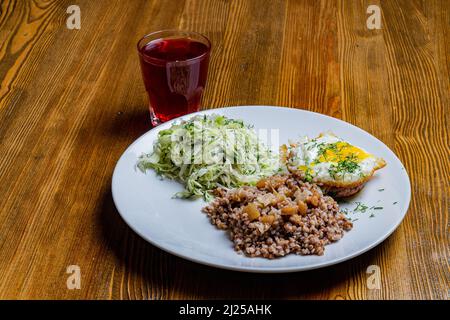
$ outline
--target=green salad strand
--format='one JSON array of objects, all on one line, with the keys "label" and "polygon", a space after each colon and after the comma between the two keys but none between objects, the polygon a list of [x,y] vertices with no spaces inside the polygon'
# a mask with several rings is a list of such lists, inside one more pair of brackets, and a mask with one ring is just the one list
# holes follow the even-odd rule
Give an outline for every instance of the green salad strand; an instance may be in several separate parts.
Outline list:
[{"label": "green salad strand", "polygon": [[224,116],[216,115],[206,116],[196,116],[188,120],[173,124],[169,129],[161,130],[158,134],[158,138],[154,144],[152,153],[144,154],[140,157],[137,165],[140,170],[144,172],[148,169],[153,169],[161,176],[182,182],[186,189],[174,196],[183,198],[196,197],[203,197],[207,202],[212,199],[211,191],[218,187],[234,188],[244,185],[253,185],[262,178],[272,175],[278,171],[279,165],[279,158],[259,140],[255,131],[241,120],[230,119]]}]

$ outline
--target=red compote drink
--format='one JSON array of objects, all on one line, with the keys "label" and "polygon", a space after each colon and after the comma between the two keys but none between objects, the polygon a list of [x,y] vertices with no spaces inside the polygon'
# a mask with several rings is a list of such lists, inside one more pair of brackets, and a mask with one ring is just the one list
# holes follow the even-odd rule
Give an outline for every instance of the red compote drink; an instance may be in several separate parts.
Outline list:
[{"label": "red compote drink", "polygon": [[160,31],[144,37],[138,44],[141,66],[145,87],[149,95],[151,120],[154,126],[179,116],[199,110],[203,91],[206,83],[210,50],[210,41],[200,34],[178,31]]}]

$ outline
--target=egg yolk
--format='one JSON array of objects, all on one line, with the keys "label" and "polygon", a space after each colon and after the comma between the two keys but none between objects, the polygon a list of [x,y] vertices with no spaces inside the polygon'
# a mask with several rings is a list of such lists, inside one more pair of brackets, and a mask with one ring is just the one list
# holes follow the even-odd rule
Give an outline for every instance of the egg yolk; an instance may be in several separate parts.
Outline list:
[{"label": "egg yolk", "polygon": [[358,163],[367,158],[371,156],[364,151],[354,146],[353,146],[346,142],[337,142],[332,144],[326,145],[321,151],[319,156],[315,161],[319,163],[328,162],[338,162],[350,158],[354,160]]}]

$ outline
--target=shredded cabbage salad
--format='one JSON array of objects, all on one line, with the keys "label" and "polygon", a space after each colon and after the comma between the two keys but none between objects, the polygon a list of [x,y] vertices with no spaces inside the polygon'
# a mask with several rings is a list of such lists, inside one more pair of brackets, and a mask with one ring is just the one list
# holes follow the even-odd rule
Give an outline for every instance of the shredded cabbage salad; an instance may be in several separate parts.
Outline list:
[{"label": "shredded cabbage salad", "polygon": [[194,197],[202,197],[207,201],[212,199],[211,191],[218,187],[234,188],[244,185],[253,185],[262,178],[272,175],[279,170],[279,157],[266,146],[258,137],[255,131],[241,120],[235,120],[219,115],[198,115],[188,120],[173,124],[169,129],[161,130],[158,134],[158,138],[155,142],[151,153],[142,155],[138,161],[137,167],[144,172],[148,169],[153,169],[161,176],[182,182],[185,186],[185,190],[176,194],[175,197],[185,198]]}]

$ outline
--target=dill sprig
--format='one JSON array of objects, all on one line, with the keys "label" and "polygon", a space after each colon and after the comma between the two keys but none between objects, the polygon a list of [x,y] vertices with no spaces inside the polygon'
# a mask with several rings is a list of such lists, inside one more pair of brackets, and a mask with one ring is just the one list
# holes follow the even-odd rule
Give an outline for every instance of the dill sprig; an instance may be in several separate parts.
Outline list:
[{"label": "dill sprig", "polygon": [[360,202],[355,202],[356,206],[353,210],[353,212],[359,212],[364,213],[370,208],[366,205]]}]

